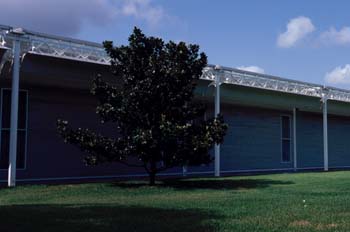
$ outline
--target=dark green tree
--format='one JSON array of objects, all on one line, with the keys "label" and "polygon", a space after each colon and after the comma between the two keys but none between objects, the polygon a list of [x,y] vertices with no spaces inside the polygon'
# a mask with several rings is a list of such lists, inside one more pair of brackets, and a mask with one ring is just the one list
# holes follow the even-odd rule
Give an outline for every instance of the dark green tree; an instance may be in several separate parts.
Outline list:
[{"label": "dark green tree", "polygon": [[223,121],[222,116],[218,115],[208,120],[204,120],[205,106],[194,99],[194,90],[198,81],[207,62],[207,56],[203,53],[199,53],[199,46],[190,44],[169,42],[165,43],[162,39],[153,37],[146,37],[139,28],[135,28],[129,39],[129,45],[116,47],[109,41],[104,42],[105,50],[111,58],[111,70],[120,85],[112,85],[102,80],[100,74],[94,78],[91,93],[96,96],[99,102],[96,112],[101,118],[101,122],[113,122],[116,126],[116,138],[105,137],[88,129],[73,129],[69,127],[68,122],[60,119],[57,122],[58,131],[66,143],[78,145],[82,151],[86,153],[85,160],[88,165],[94,165],[107,162],[119,162],[131,166],[143,167],[149,175],[151,185],[155,184],[155,178],[157,173],[169,168],[184,165],[193,165],[208,164],[213,160],[208,151],[217,143],[221,143],[228,127]]}]

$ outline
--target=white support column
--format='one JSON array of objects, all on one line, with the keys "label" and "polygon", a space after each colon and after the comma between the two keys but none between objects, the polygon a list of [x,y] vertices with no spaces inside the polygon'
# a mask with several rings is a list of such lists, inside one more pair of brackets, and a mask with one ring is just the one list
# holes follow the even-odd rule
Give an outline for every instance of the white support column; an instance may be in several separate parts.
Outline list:
[{"label": "white support column", "polygon": [[188,170],[187,165],[183,165],[182,167],[182,171],[183,177],[186,177],[187,175]]},{"label": "white support column", "polygon": [[[216,74],[215,79],[215,117],[220,113],[220,76]],[[215,148],[215,176],[218,177],[220,176],[220,144],[216,144],[214,150]],[[216,69],[218,70],[221,68],[218,66],[216,66]]]},{"label": "white support column", "polygon": [[297,124],[296,122],[297,118],[297,108],[293,108],[293,148],[294,160],[293,164],[294,162],[294,171],[297,171],[297,132],[296,128]]},{"label": "white support column", "polygon": [[328,104],[327,99],[324,95],[322,102],[323,100],[323,136],[324,154],[324,171],[328,171],[328,117],[327,106]]},{"label": "white support column", "polygon": [[17,141],[18,113],[19,83],[20,61],[20,40],[13,40],[13,70],[12,79],[11,102],[11,110],[10,133],[10,138],[9,157],[8,180],[8,186],[13,188],[16,184],[16,170],[17,148]]}]

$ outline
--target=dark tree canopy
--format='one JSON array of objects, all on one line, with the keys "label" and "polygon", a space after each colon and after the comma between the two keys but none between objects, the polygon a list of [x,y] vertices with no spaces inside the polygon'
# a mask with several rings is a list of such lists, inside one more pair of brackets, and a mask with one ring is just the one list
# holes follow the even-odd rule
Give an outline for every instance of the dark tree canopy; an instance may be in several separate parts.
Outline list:
[{"label": "dark tree canopy", "polygon": [[115,86],[105,82],[99,75],[94,78],[91,92],[98,100],[99,104],[96,111],[102,122],[113,122],[116,126],[115,138],[111,138],[95,133],[88,129],[71,129],[67,121],[58,120],[57,124],[59,133],[67,143],[76,144],[87,154],[85,160],[87,164],[92,165],[108,162],[119,162],[131,166],[141,166],[150,174],[150,184],[154,184],[156,173],[175,166],[207,164],[212,161],[209,151],[215,143],[222,143],[227,127],[220,115],[208,120],[204,120],[205,106],[194,99],[194,90],[204,68],[208,62],[205,53],[199,53],[199,46],[190,44],[169,42],[165,43],[161,38],[147,37],[136,27],[129,38],[129,45],[114,47],[112,42],[108,41],[104,42],[105,50],[111,58],[111,70],[121,85]]}]

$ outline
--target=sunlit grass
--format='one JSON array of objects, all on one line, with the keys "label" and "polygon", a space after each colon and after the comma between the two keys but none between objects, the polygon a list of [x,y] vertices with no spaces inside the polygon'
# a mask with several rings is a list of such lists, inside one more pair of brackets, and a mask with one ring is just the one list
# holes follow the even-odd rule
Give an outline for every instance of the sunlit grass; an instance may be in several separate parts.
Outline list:
[{"label": "sunlit grass", "polygon": [[32,185],[20,186],[14,189],[0,188],[0,231],[132,231],[245,231],[249,232],[256,231],[350,231],[350,172],[330,172],[322,173],[283,174],[238,177],[216,178],[197,178],[182,180],[165,180],[160,182],[154,187],[147,186],[146,182],[141,181],[117,182],[70,185]]}]

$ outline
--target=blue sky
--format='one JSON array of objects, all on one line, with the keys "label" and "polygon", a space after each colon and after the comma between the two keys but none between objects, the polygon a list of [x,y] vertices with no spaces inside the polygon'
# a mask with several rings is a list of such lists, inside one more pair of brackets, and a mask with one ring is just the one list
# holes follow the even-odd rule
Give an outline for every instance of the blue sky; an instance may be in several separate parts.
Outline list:
[{"label": "blue sky", "polygon": [[311,0],[306,1],[288,0],[281,1],[275,0],[223,0],[219,1],[209,0],[62,0],[2,0],[0,4],[3,9],[0,18],[0,24],[6,24],[23,27],[39,31],[62,35],[99,42],[106,40],[113,40],[117,44],[125,44],[133,26],[138,26],[148,35],[160,36],[166,40],[183,41],[199,44],[208,57],[211,64],[219,64],[223,66],[246,68],[251,70],[314,83],[325,84],[350,89],[350,1],[344,0],[323,1]]}]

